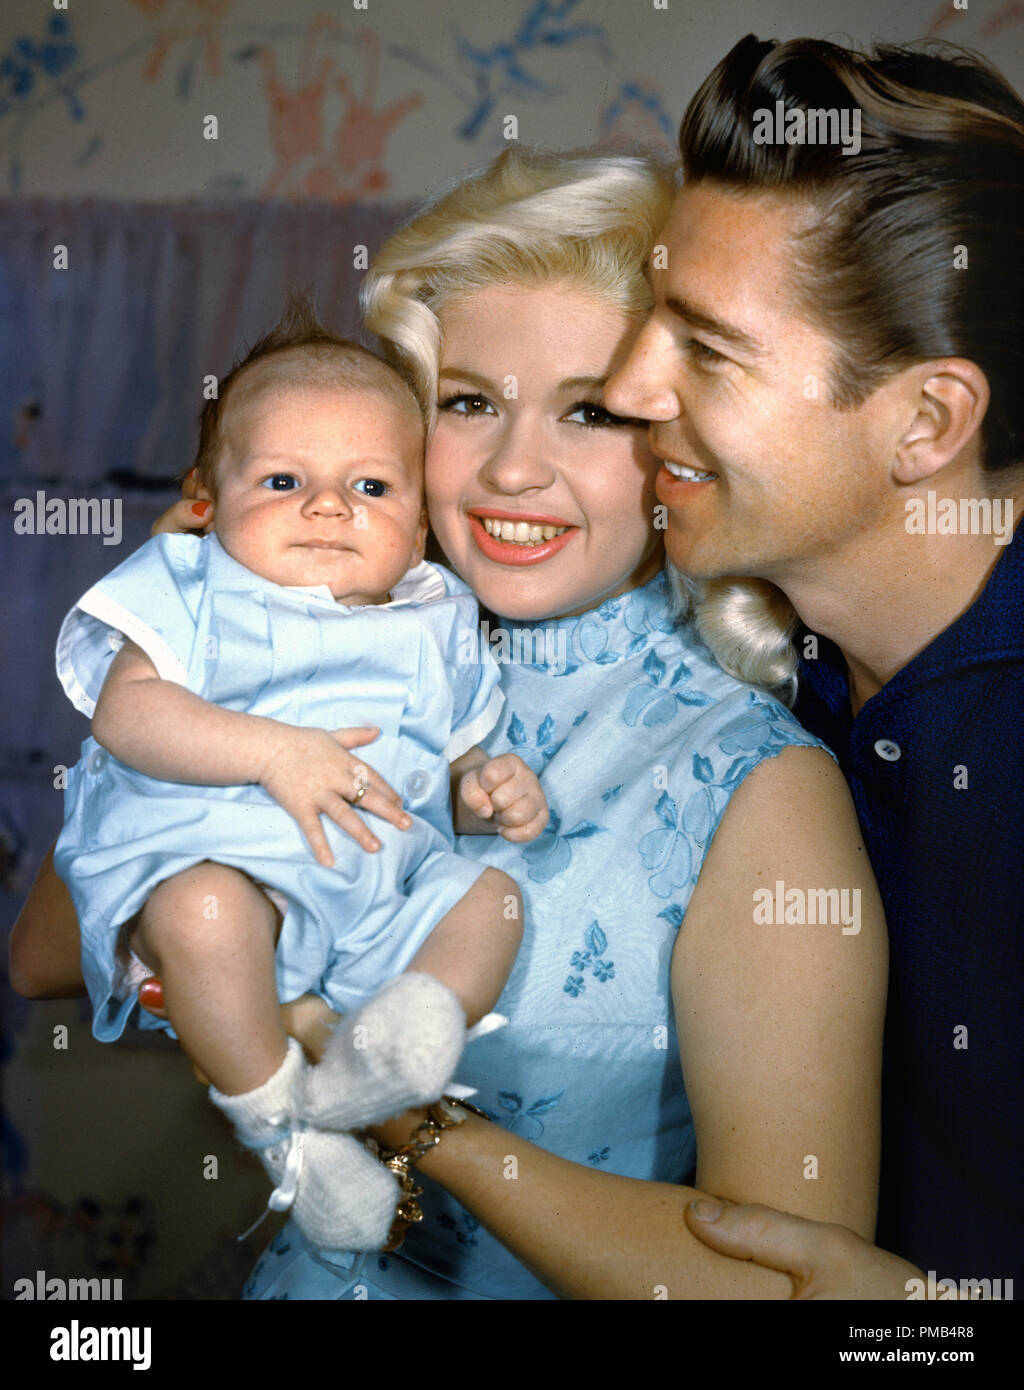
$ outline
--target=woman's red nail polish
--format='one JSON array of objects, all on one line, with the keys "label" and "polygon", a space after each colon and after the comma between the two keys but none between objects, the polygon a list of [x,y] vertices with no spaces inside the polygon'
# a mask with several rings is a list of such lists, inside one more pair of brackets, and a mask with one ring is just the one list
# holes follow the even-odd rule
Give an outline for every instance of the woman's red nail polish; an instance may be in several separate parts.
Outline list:
[{"label": "woman's red nail polish", "polygon": [[162,982],[156,977],[151,977],[140,985],[138,993],[140,1003],[149,1010],[164,1008],[164,1000]]},{"label": "woman's red nail polish", "polygon": [[203,517],[209,509],[210,503],[207,501],[199,501],[192,504],[191,512],[198,517]]}]

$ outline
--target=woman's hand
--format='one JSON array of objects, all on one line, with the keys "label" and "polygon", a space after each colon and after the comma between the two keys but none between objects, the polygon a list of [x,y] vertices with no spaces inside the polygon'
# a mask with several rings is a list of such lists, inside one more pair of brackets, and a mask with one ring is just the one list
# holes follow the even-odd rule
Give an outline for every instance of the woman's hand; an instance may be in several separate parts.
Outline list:
[{"label": "woman's hand", "polygon": [[320,815],[326,815],[370,853],[380,849],[380,843],[355,810],[353,803],[405,831],[411,824],[411,817],[404,811],[400,798],[381,777],[346,750],[372,742],[378,735],[378,729],[344,729],[331,732],[279,724],[267,740],[268,751],[257,780],[299,825],[319,863],[331,868],[335,862],[320,821]]},{"label": "woman's hand", "polygon": [[197,469],[193,468],[185,478],[182,489],[182,500],[174,504],[161,515],[152,526],[150,533],[154,536],[163,533],[206,533],[212,529],[214,512],[213,503],[207,499],[200,499]]},{"label": "woman's hand", "polygon": [[526,843],[538,837],[548,823],[549,813],[546,798],[537,777],[518,755],[506,754],[499,757],[484,760],[466,770],[459,783],[458,795],[461,802],[477,819],[490,823],[480,827],[470,826],[460,819],[456,808],[456,829],[461,833],[486,833],[496,826],[500,835],[511,842]]},{"label": "woman's hand", "polygon": [[309,1061],[314,1064],[320,1061],[327,1041],[341,1017],[329,1007],[319,995],[307,994],[295,1000],[281,1006],[282,1019],[286,1033],[300,1042]]}]

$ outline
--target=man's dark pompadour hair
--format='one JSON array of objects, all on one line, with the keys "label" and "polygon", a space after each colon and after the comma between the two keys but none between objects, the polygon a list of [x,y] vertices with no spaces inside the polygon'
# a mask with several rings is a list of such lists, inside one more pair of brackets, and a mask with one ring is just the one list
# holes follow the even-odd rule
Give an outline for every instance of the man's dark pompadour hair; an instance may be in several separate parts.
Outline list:
[{"label": "man's dark pompadour hair", "polygon": [[[988,379],[991,398],[983,429],[985,466],[994,470],[1024,462],[1024,104],[1001,75],[979,57],[944,43],[919,48],[879,46],[866,55],[820,40],[762,41],[750,35],[739,42],[704,82],[683,117],[680,140],[685,182],[716,181],[737,192],[771,192],[807,201],[816,212],[812,228],[794,241],[794,279],[809,317],[830,336],[838,349],[832,396],[838,407],[856,406],[890,374],[916,362],[956,356],[976,362]],[[845,154],[839,144],[754,144],[755,111],[783,108],[861,110],[861,150]]]}]

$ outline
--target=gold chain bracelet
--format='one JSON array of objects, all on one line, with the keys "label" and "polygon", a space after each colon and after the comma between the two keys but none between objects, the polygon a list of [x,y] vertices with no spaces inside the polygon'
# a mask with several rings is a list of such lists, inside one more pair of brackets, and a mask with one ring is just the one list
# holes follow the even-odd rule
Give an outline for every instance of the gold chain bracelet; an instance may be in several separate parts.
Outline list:
[{"label": "gold chain bracelet", "polygon": [[414,1181],[410,1169],[422,1157],[440,1143],[442,1133],[463,1124],[468,1111],[485,1119],[489,1118],[484,1112],[466,1101],[445,1096],[427,1108],[426,1116],[415,1128],[409,1140],[398,1148],[393,1149],[377,1146],[377,1157],[399,1180],[401,1195],[387,1243],[383,1248],[387,1253],[396,1250],[402,1245],[409,1227],[423,1220],[423,1212],[417,1200],[423,1189]]}]

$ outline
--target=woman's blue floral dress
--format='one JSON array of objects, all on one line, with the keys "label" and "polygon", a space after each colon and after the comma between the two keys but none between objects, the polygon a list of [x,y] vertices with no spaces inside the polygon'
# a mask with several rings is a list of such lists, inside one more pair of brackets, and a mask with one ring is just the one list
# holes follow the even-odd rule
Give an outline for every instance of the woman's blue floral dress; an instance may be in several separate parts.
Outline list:
[{"label": "woman's blue floral dress", "polygon": [[[535,626],[507,623],[491,638],[497,657],[520,655],[504,666],[505,715],[485,744],[492,755],[514,750],[539,774],[551,808],[550,826],[535,842],[521,847],[491,836],[461,837],[459,852],[507,871],[522,887],[525,910],[524,943],[498,1007],[511,1025],[468,1046],[457,1079],[478,1088],[475,1102],[509,1131],[577,1163],[640,1179],[685,1183],[695,1170],[695,1136],[681,1073],[670,991],[670,956],[705,854],[733,791],[754,767],[791,745],[820,746],[779,702],[724,673],[690,630],[673,622],[664,573],[645,585],[586,614]],[[253,1299],[546,1299],[554,1296],[445,1191],[423,1178],[425,1221],[412,1228],[399,1254],[314,1251],[289,1222],[264,1253],[244,1293]]]}]

